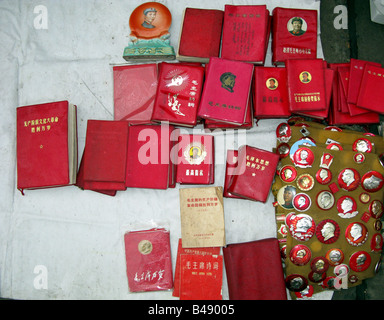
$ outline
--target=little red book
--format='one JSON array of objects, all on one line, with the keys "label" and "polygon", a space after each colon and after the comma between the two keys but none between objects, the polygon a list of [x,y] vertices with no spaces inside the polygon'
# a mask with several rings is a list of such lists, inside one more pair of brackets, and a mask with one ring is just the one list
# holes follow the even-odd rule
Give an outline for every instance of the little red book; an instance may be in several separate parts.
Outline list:
[{"label": "little red book", "polygon": [[208,119],[240,125],[245,122],[249,101],[251,98],[251,86],[253,75],[254,64],[218,58],[211,58],[207,68],[207,75],[205,81],[202,95],[198,111],[198,116],[204,119]]},{"label": "little red book", "polygon": [[229,198],[241,198],[241,197],[234,195],[229,192],[228,191],[228,186],[238,165],[238,150],[227,150],[226,167],[225,172],[224,185],[223,192],[223,196]]},{"label": "little red book", "polygon": [[193,8],[187,7],[184,12],[179,44],[178,53],[176,58],[180,61],[189,61],[208,62],[210,57],[219,57],[224,12],[221,10],[213,9]]},{"label": "little red book", "polygon": [[317,42],[318,20],[318,14],[317,10],[298,9],[277,7],[272,12],[272,60],[273,64],[284,64],[289,59],[313,59],[317,58]]},{"label": "little red book", "polygon": [[126,265],[126,271],[128,280],[129,292],[135,292],[167,290],[172,289],[173,285],[172,265],[170,243],[170,232],[163,228],[156,228],[147,230],[131,231],[124,234],[124,238]]},{"label": "little red book", "polygon": [[176,125],[192,127],[197,124],[197,112],[203,87],[204,75],[204,67],[190,64],[176,63],[170,63],[162,62],[159,68],[159,79],[154,108],[152,116],[152,120],[157,122],[166,121]]},{"label": "little red book", "polygon": [[238,150],[238,164],[229,183],[227,191],[231,194],[250,200],[257,201],[266,202],[268,197],[279,160],[279,155],[266,150],[253,147],[247,145],[243,145]]},{"label": "little red book", "polygon": [[264,64],[266,54],[266,50],[268,45],[270,32],[270,18],[266,5],[230,5],[226,4],[224,11],[224,18],[222,39],[221,52],[221,58],[242,61],[257,64]]},{"label": "little red book", "polygon": [[210,135],[180,134],[177,148],[178,152],[176,182],[182,184],[214,184],[214,166],[215,162],[214,153],[214,136]]},{"label": "little red book", "polygon": [[77,109],[75,105],[71,104],[67,101],[54,102],[18,107],[17,110],[16,128],[17,140],[17,187],[23,195],[25,189],[32,189],[54,187],[72,185],[76,183],[77,168]]},{"label": "little red book", "polygon": [[229,298],[231,300],[287,300],[286,288],[281,260],[281,256],[278,241],[275,237],[265,239],[241,243],[230,244],[223,248],[223,255],[227,278]]},{"label": "little red book", "polygon": [[157,88],[158,78],[157,64],[151,63],[149,64],[127,65],[113,67],[114,93],[114,120],[125,120],[131,123],[151,123],[151,120]]}]

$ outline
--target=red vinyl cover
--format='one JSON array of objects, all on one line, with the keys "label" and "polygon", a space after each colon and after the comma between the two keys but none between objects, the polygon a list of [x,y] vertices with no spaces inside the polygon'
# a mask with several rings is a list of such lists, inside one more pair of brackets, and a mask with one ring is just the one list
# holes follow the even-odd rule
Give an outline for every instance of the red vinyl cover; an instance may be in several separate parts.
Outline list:
[{"label": "red vinyl cover", "polygon": [[228,285],[229,297],[230,300],[287,300],[287,297],[281,258],[278,241],[275,237],[260,240],[242,243],[230,244],[223,248],[223,253]]},{"label": "red vinyl cover", "polygon": [[225,175],[224,181],[223,196],[229,198],[242,198],[240,197],[232,194],[228,192],[228,186],[233,176],[233,173],[236,168],[238,164],[238,150],[227,150],[226,166]]}]

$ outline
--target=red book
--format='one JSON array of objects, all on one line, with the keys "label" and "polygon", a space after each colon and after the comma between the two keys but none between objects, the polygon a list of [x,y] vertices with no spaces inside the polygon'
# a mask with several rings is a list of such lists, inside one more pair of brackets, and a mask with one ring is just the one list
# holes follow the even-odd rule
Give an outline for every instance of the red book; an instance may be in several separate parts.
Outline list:
[{"label": "red book", "polygon": [[128,130],[129,126],[128,122],[124,121],[92,120],[88,120],[87,126],[84,159],[84,189],[95,190],[126,190],[125,182],[127,157]]},{"label": "red book", "polygon": [[196,125],[197,121],[197,112],[203,86],[204,76],[204,67],[195,65],[171,63],[162,62],[160,67],[159,80],[152,119],[154,121],[167,121],[173,124],[192,127]]},{"label": "red book", "polygon": [[225,5],[221,52],[221,58],[242,61],[257,64],[263,64],[265,60],[266,50],[269,39],[270,30],[269,26],[269,12],[267,9],[266,5]]},{"label": "red book", "polygon": [[168,290],[172,289],[173,285],[172,266],[170,244],[170,234],[168,230],[159,228],[161,229],[155,229],[127,232],[124,236],[126,263],[126,270],[128,281],[129,291],[134,292],[151,291]]},{"label": "red book", "polygon": [[180,285],[180,300],[222,300],[222,290],[223,268],[223,255],[186,254],[182,254],[180,257],[181,272]]},{"label": "red book", "polygon": [[224,12],[222,10],[195,8],[185,8],[180,37],[177,58],[180,61],[191,61],[208,62],[210,57],[219,57]]},{"label": "red book", "polygon": [[211,58],[207,68],[207,75],[198,111],[198,116],[204,119],[208,119],[240,125],[245,122],[249,101],[251,94],[251,86],[253,74],[253,64],[219,58]]},{"label": "red book", "polygon": [[251,200],[257,201],[266,202],[270,191],[273,179],[275,175],[277,166],[279,159],[279,154],[245,145],[242,145],[238,151],[238,167],[233,171],[233,176],[229,184],[227,191],[234,195]]},{"label": "red book", "polygon": [[135,65],[117,66],[113,67],[114,91],[114,120],[125,120],[131,123],[150,123],[153,110],[157,87],[157,64],[141,64]]},{"label": "red book", "polygon": [[214,184],[214,136],[208,135],[180,134],[179,137],[178,148],[177,175],[176,182],[183,184]]},{"label": "red book", "polygon": [[232,194],[228,192],[228,186],[233,176],[234,171],[237,167],[238,165],[238,151],[236,150],[227,150],[226,168],[225,173],[224,185],[223,192],[223,196],[229,198],[242,198],[240,197]]},{"label": "red book", "polygon": [[180,297],[180,284],[181,268],[180,259],[181,255],[190,255],[194,254],[203,255],[219,255],[220,253],[220,247],[213,247],[191,248],[183,248],[182,245],[182,240],[183,239],[179,238],[176,262],[174,277],[174,288],[173,293],[172,295],[176,297]]},{"label": "red book", "polygon": [[287,72],[285,67],[255,67],[253,87],[254,114],[255,118],[283,118],[288,117],[292,114],[289,109],[288,91],[287,84]]},{"label": "red book", "polygon": [[242,243],[230,244],[223,248],[223,253],[228,285],[229,299],[232,300],[287,300],[286,289],[278,241],[275,237],[266,239]]},{"label": "red book", "polygon": [[76,183],[77,165],[77,119],[76,121],[77,107],[64,101],[17,107],[17,126],[16,130],[17,134],[17,188],[23,193],[23,189],[31,189],[53,187],[72,185]]},{"label": "red book", "polygon": [[287,70],[288,89],[290,109],[292,113],[298,112],[317,111],[326,110],[326,100],[324,62],[322,59],[313,59],[311,60],[287,60],[286,64]]},{"label": "red book", "polygon": [[273,64],[282,64],[289,59],[313,59],[317,58],[317,44],[318,14],[317,10],[295,9],[276,7],[272,13],[272,60]]}]

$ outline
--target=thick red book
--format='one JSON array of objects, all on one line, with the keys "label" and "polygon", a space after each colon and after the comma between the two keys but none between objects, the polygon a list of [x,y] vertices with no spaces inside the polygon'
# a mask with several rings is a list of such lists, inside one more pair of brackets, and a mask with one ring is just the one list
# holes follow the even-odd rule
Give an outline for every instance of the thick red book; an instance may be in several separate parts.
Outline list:
[{"label": "thick red book", "polygon": [[223,192],[223,196],[229,198],[242,198],[240,197],[232,194],[228,192],[228,186],[233,176],[234,171],[238,165],[238,150],[227,150],[226,167],[225,172],[224,185]]},{"label": "thick red book", "polygon": [[326,96],[324,61],[321,59],[309,59],[305,60],[301,59],[302,60],[287,60],[286,65],[287,71],[288,89],[290,110],[292,113],[306,111],[319,111],[326,110],[326,105],[327,101]]},{"label": "thick red book", "polygon": [[254,75],[254,79],[252,87],[254,107],[254,118],[282,118],[289,117],[291,114],[289,107],[287,80],[287,72],[285,67],[264,67],[260,66],[255,68]]},{"label": "thick red book", "polygon": [[65,101],[55,102],[33,105],[17,107],[17,125],[16,129],[17,139],[17,188],[22,192],[26,189],[32,189],[72,185],[76,183],[77,167],[77,107]]},{"label": "thick red book", "polygon": [[195,126],[197,122],[197,112],[203,87],[204,77],[204,68],[201,66],[179,63],[170,63],[162,62],[159,68],[159,80],[153,113],[152,120],[157,122],[166,121],[173,124],[191,127]]},{"label": "thick red book", "polygon": [[180,279],[180,300],[222,300],[223,263],[223,255],[189,254],[181,254],[180,259],[181,272]]},{"label": "thick red book", "polygon": [[229,299],[232,300],[287,300],[286,289],[280,251],[277,238],[269,238],[260,240],[242,243],[230,244],[223,248],[223,253],[228,285]]},{"label": "thick red book", "polygon": [[242,61],[257,64],[264,64],[266,54],[266,50],[270,35],[269,14],[266,5],[225,5],[221,52],[221,58]]},{"label": "thick red book", "polygon": [[125,121],[93,120],[88,120],[87,125],[84,159],[84,189],[95,190],[126,190],[125,182],[126,174],[128,135],[129,123]]},{"label": "thick red book", "polygon": [[151,291],[168,290],[172,289],[173,285],[172,265],[170,245],[170,234],[168,230],[160,228],[158,229],[153,229],[127,232],[124,237],[126,264],[126,270],[128,281],[129,291],[134,292]]},{"label": "thick red book", "polygon": [[272,60],[273,64],[284,64],[287,59],[313,59],[317,58],[317,42],[318,20],[318,14],[317,10],[296,9],[276,7],[272,13]]},{"label": "thick red book", "polygon": [[157,87],[157,75],[158,77],[157,64],[150,64],[129,65],[121,66],[113,66],[114,92],[114,120],[125,120],[131,123],[150,123],[152,115]]},{"label": "thick red book", "polygon": [[205,81],[202,95],[198,111],[198,116],[204,119],[208,119],[240,125],[245,122],[248,107],[251,96],[251,86],[253,75],[253,64],[219,58],[211,58],[207,68],[207,75]]},{"label": "thick red book", "polygon": [[221,10],[213,9],[191,8],[187,7],[184,12],[177,57],[178,61],[191,61],[208,62],[210,57],[219,57],[224,12]]},{"label": "thick red book", "polygon": [[208,135],[180,134],[179,137],[177,150],[178,150],[176,181],[177,183],[186,184],[214,184],[214,166],[215,162],[214,151],[214,136]]},{"label": "thick red book", "polygon": [[272,182],[276,172],[277,165],[279,161],[279,155],[275,153],[246,145],[242,145],[238,151],[238,167],[234,170],[233,175],[228,187],[227,191],[231,194],[247,199],[257,201],[266,202],[271,188]]}]

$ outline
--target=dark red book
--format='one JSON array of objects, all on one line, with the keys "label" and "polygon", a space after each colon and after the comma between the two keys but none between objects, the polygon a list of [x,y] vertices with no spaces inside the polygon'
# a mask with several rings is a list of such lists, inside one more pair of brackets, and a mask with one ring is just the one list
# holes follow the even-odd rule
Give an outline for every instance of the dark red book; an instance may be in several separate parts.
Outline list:
[{"label": "dark red book", "polygon": [[210,57],[219,57],[224,12],[221,10],[213,9],[191,8],[185,8],[183,19],[179,43],[177,58],[180,61],[191,61],[208,62]]},{"label": "dark red book", "polygon": [[226,4],[224,11],[224,18],[222,39],[221,52],[221,58],[242,61],[257,64],[264,64],[267,45],[269,41],[270,29],[269,11],[267,9],[266,5],[230,5]]},{"label": "dark red book", "polygon": [[153,229],[127,232],[124,237],[126,264],[126,270],[128,281],[129,291],[134,292],[151,291],[168,290],[172,289],[173,285],[172,265],[170,245],[170,234],[168,230],[160,228],[161,229]]},{"label": "dark red book", "polygon": [[141,64],[137,65],[113,66],[114,92],[114,120],[125,120],[131,123],[150,123],[152,115],[156,93],[158,80],[157,79],[158,73],[157,68],[157,64]]},{"label": "dark red book", "polygon": [[177,174],[176,182],[183,184],[214,184],[214,136],[208,135],[180,134],[179,137],[178,147]]},{"label": "dark red book", "polygon": [[223,192],[223,196],[229,198],[242,198],[240,197],[232,194],[228,192],[228,186],[233,176],[233,174],[236,169],[238,165],[238,151],[236,150],[227,150],[226,167],[225,172],[224,185]]},{"label": "dark red book", "polygon": [[203,92],[198,111],[198,116],[204,119],[209,119],[221,122],[225,122],[237,125],[242,125],[245,121],[249,104],[249,99],[251,99],[251,86],[253,74],[253,64],[219,58],[211,58],[207,68],[207,75],[204,84]]},{"label": "dark red book", "polygon": [[203,87],[204,75],[204,68],[201,66],[179,63],[170,63],[162,62],[159,68],[159,80],[153,113],[152,120],[157,122],[166,121],[173,124],[191,127],[195,126],[197,122],[197,112]]},{"label": "dark red book", "polygon": [[279,155],[271,152],[246,145],[242,145],[238,151],[238,163],[237,168],[233,171],[233,175],[228,187],[227,192],[234,195],[247,199],[257,201],[266,202],[270,191],[273,179],[275,175],[277,166],[279,159]]},{"label": "dark red book", "polygon": [[88,120],[87,125],[84,159],[84,189],[95,190],[126,190],[125,180],[126,176],[128,136],[129,123],[125,121],[93,120]]},{"label": "dark red book", "polygon": [[285,67],[264,67],[260,66],[255,68],[253,85],[254,118],[282,118],[289,117],[291,114],[289,107],[287,80],[287,72]]},{"label": "dark red book", "polygon": [[289,59],[313,59],[317,58],[317,40],[318,18],[318,14],[317,10],[296,9],[276,7],[272,13],[272,60],[273,64],[284,64]]},{"label": "dark red book", "polygon": [[77,168],[77,107],[65,101],[55,102],[33,105],[18,107],[16,111],[17,113],[16,126],[17,142],[17,188],[22,192],[26,189],[32,189],[54,187],[72,185],[76,183]]},{"label": "dark red book", "polygon": [[223,253],[228,285],[229,299],[232,300],[287,300],[286,289],[278,241],[276,238],[269,238],[260,240],[242,243],[230,244],[223,248]]}]

